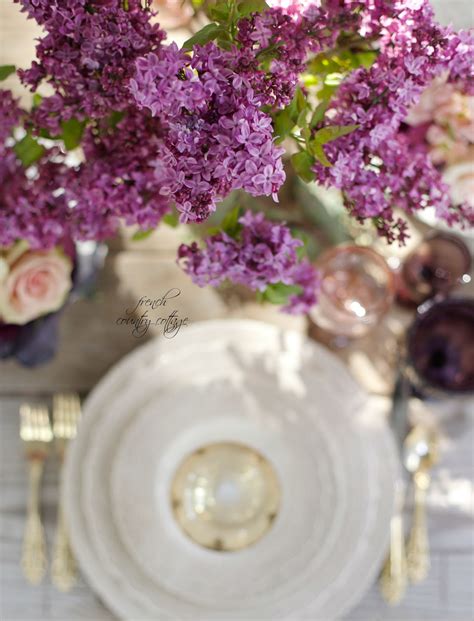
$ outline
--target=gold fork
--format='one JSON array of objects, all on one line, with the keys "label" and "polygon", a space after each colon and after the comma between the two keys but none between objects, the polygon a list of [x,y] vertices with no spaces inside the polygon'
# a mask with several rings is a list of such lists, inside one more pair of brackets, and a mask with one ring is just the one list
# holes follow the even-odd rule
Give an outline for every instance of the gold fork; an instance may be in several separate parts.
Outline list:
[{"label": "gold fork", "polygon": [[39,490],[45,461],[48,455],[53,436],[47,408],[43,406],[34,406],[24,403],[20,408],[20,436],[25,444],[26,456],[29,466],[29,487],[27,511],[27,518],[23,542],[22,559],[21,563],[24,575],[31,584],[39,584],[45,574],[47,561],[46,554],[45,532],[41,521],[39,509]]},{"label": "gold fork", "polygon": [[[69,591],[76,580],[76,563],[70,545],[62,504],[62,497],[60,496],[58,506],[57,527],[53,551],[52,570],[52,583],[61,591]],[[81,412],[80,400],[77,394],[56,394],[53,399],[53,431],[57,453],[61,463],[61,469],[68,443],[75,437]]]}]

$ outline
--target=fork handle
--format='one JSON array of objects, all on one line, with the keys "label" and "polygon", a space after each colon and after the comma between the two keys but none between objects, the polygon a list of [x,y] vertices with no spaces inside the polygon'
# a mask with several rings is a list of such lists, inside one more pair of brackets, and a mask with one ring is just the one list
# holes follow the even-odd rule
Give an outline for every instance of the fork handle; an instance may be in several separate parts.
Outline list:
[{"label": "fork handle", "polygon": [[413,523],[407,545],[408,575],[412,583],[418,583],[422,581],[427,577],[430,566],[430,556],[426,514],[426,498],[427,492],[430,482],[430,478],[428,474],[424,472],[417,472],[413,478],[415,489]]},{"label": "fork handle", "polygon": [[390,525],[390,544],[389,553],[382,570],[379,581],[379,587],[382,595],[386,602],[392,605],[397,605],[403,598],[405,594],[407,585],[407,571],[403,524],[402,515],[399,513],[392,517]]},{"label": "fork handle", "polygon": [[29,489],[27,511],[27,517],[23,540],[22,561],[22,567],[24,575],[29,582],[35,585],[40,583],[45,574],[47,561],[46,554],[46,550],[45,535],[39,512],[39,491],[43,470],[44,464],[43,460],[37,459],[33,459],[29,461]]},{"label": "fork handle", "polygon": [[76,563],[70,546],[66,523],[64,518],[64,514],[61,501],[60,500],[58,510],[57,527],[53,551],[52,568],[52,581],[58,590],[65,592],[70,590],[76,580]]}]

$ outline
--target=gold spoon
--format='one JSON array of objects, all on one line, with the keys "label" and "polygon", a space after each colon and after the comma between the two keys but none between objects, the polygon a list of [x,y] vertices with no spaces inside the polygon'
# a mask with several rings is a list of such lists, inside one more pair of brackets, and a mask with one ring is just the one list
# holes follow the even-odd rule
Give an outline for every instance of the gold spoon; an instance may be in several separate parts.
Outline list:
[{"label": "gold spoon", "polygon": [[405,468],[411,473],[414,487],[414,508],[412,528],[407,543],[407,567],[408,577],[412,583],[418,583],[424,580],[428,574],[430,566],[430,557],[426,513],[426,496],[431,481],[430,470],[438,462],[438,435],[434,430],[422,425],[416,425],[405,439],[403,455]]},{"label": "gold spoon", "polygon": [[405,544],[402,512],[405,492],[403,483],[400,480],[396,485],[395,498],[396,496],[396,510],[391,519],[390,526],[390,539],[389,552],[381,572],[379,580],[379,586],[382,596],[389,605],[394,606],[398,605],[404,597],[407,586],[407,562]]}]

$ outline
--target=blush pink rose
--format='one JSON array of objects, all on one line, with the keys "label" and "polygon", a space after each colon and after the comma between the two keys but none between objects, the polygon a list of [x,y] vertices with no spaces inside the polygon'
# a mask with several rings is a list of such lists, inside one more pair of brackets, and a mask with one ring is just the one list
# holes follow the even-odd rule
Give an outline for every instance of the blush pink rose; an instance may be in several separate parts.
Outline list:
[{"label": "blush pink rose", "polygon": [[441,107],[449,104],[455,91],[454,87],[450,84],[446,84],[445,78],[438,78],[433,81],[423,92],[418,103],[410,109],[406,122],[410,125],[415,126],[426,123],[434,121],[436,111]]},{"label": "blush pink rose", "polygon": [[460,204],[466,201],[474,210],[474,162],[473,160],[457,164],[447,167],[444,173],[444,180],[450,187],[450,191],[452,199],[455,204]]},{"label": "blush pink rose", "polygon": [[72,287],[72,281],[71,276],[73,268],[71,259],[55,248],[51,251],[29,251],[23,254],[10,268],[9,272],[0,282],[0,319],[5,323],[22,325],[45,314],[58,310],[64,303]]},{"label": "blush pink rose", "polygon": [[182,0],[154,0],[153,5],[154,9],[158,10],[159,16],[159,22],[163,29],[167,31],[173,31],[184,27],[190,22],[193,16],[193,11],[191,6],[185,5]]}]

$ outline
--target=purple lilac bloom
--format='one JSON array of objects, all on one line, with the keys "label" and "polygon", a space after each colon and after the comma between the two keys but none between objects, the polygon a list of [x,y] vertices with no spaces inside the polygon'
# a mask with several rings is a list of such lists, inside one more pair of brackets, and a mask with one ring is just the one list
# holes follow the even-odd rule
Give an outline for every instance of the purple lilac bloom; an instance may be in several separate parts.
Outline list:
[{"label": "purple lilac bloom", "polygon": [[159,48],[165,35],[158,25],[150,22],[151,12],[143,9],[141,0],[128,0],[128,10],[124,8],[124,0],[14,0],[21,4],[25,12],[42,26],[47,33],[39,41],[36,50],[37,59],[28,70],[19,72],[22,81],[34,90],[45,80],[55,91],[53,95],[46,97],[34,111],[34,121],[41,127],[49,129],[54,135],[60,133],[60,121],[72,118],[102,118],[109,115],[111,111],[122,111],[130,105],[129,81],[133,73],[135,60],[142,56]]},{"label": "purple lilac bloom", "polygon": [[[6,95],[0,103],[0,245],[24,237],[35,247],[53,245],[64,237],[101,239],[114,233],[121,220],[145,228],[154,227],[174,202],[183,221],[202,222],[227,194],[237,188],[254,195],[276,196],[285,179],[281,158],[284,150],[274,143],[271,113],[289,104],[309,57],[337,46],[337,37],[357,34],[375,41],[378,57],[371,69],[359,68],[343,82],[327,114],[331,124],[360,126],[355,132],[325,145],[332,167],[315,166],[317,181],[342,189],[349,211],[358,219],[373,218],[382,235],[403,241],[407,226],[392,214],[395,207],[409,212],[431,204],[448,223],[462,218],[472,222],[474,215],[465,205],[453,209],[445,186],[422,145],[411,146],[399,128],[425,85],[439,73],[448,72],[450,81],[472,92],[473,37],[438,26],[425,0],[326,0],[322,2],[270,0],[272,7],[238,22],[235,48],[223,50],[214,43],[194,47],[190,54],[163,42],[164,35],[140,0],[15,0],[46,30],[37,47],[37,61],[20,76],[33,90],[44,81],[54,89],[32,112],[33,130],[43,127],[56,136],[63,121],[74,118],[87,122],[82,143],[86,160],[72,169],[66,165],[64,154],[55,146],[25,172],[7,137],[22,115]],[[315,290],[311,266],[287,258],[295,255],[294,239],[268,243],[269,230],[285,237],[287,229],[246,215],[238,241],[223,234],[208,239],[205,249],[184,246],[180,251],[187,269],[198,282],[216,284],[227,277],[260,290],[272,282],[300,283],[303,293],[290,300],[290,309],[306,308]],[[111,114],[121,112],[122,120],[111,122]]]},{"label": "purple lilac bloom", "polygon": [[284,310],[291,313],[305,313],[316,303],[318,276],[314,268],[307,260],[299,261],[296,250],[304,244],[299,240],[294,238],[286,225],[267,221],[262,213],[254,214],[249,211],[238,220],[242,227],[240,233],[236,239],[222,232],[207,238],[203,249],[195,242],[190,245],[182,244],[178,251],[178,260],[185,272],[190,275],[193,281],[200,286],[210,285],[217,286],[226,280],[246,286],[255,291],[264,291],[268,284],[283,283],[287,285],[297,285],[301,287],[301,292],[291,296]]},{"label": "purple lilac bloom", "polygon": [[79,166],[65,171],[62,180],[66,199],[71,207],[72,226],[76,238],[97,240],[109,237],[115,233],[121,220],[127,224],[137,224],[143,229],[154,228],[170,209],[170,201],[161,192],[161,184],[155,175],[154,159],[161,148],[161,130],[159,122],[148,115],[132,110],[112,128],[106,120],[86,130],[83,140],[84,160]]},{"label": "purple lilac bloom", "polygon": [[26,239],[33,247],[52,246],[65,235],[66,208],[63,199],[54,197],[53,192],[57,187],[54,180],[60,165],[43,158],[27,173],[15,154],[12,137],[13,131],[20,123],[25,114],[9,91],[0,91],[0,246],[9,246],[18,239]]},{"label": "purple lilac bloom", "polygon": [[18,239],[25,239],[35,248],[52,247],[65,238],[99,240],[114,235],[121,220],[131,224],[137,224],[144,229],[155,227],[163,215],[170,210],[169,200],[160,193],[161,186],[155,175],[154,161],[161,143],[159,123],[156,119],[133,110],[112,128],[106,119],[87,129],[83,138],[84,161],[73,168],[64,164],[64,156],[57,147],[50,149],[32,166],[25,170],[8,141],[13,125],[17,124],[22,114],[9,93],[0,100],[8,105],[0,106],[0,134],[6,137],[0,144],[0,245],[8,246]]},{"label": "purple lilac bloom", "polygon": [[203,47],[195,47],[192,58],[173,44],[137,61],[135,78],[131,80],[131,89],[139,106],[149,109],[160,121],[163,131],[163,149],[156,157],[156,174],[162,185],[161,192],[172,199],[180,213],[181,222],[202,222],[216,207],[216,202],[235,189],[242,189],[253,195],[276,195],[285,179],[281,157],[284,150],[274,145],[271,118],[259,109],[265,101],[238,72],[240,53],[237,49],[227,52],[210,43]]},{"label": "purple lilac bloom", "polygon": [[20,125],[21,119],[25,112],[19,107],[18,102],[10,91],[4,90],[0,90],[0,152],[3,156],[3,153],[6,148],[5,142],[11,135],[14,128]]},{"label": "purple lilac bloom", "polygon": [[43,248],[52,247],[69,234],[69,211],[63,195],[57,195],[57,180],[61,165],[45,160],[41,161],[27,174],[12,149],[7,149],[5,153],[0,159],[0,246],[9,246],[19,239],[25,239],[34,248]]},{"label": "purple lilac bloom", "polygon": [[456,34],[436,23],[430,6],[423,0],[418,0],[407,7],[407,2],[395,2],[394,7],[398,12],[397,18],[381,18],[380,54],[371,69],[359,68],[343,82],[331,107],[331,123],[339,125],[359,124],[356,131],[324,147],[333,167],[325,167],[318,163],[314,167],[317,180],[326,185],[338,187],[343,191],[346,203],[352,215],[361,219],[374,218],[380,233],[390,241],[397,239],[403,244],[407,227],[394,217],[393,209],[397,208],[409,213],[428,206],[434,206],[438,216],[450,223],[461,221],[474,224],[474,211],[466,205],[452,207],[448,186],[442,181],[441,174],[433,165],[425,148],[421,145],[414,147],[399,130],[411,105],[417,101],[423,89],[435,76],[447,71],[449,78],[467,91],[472,91],[473,39],[465,33]]}]

